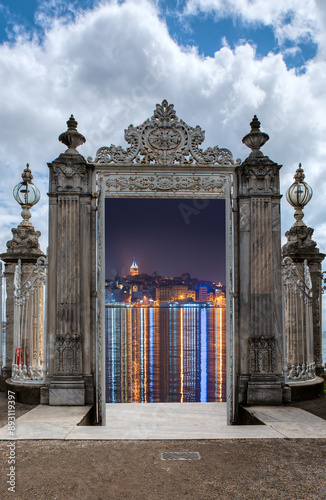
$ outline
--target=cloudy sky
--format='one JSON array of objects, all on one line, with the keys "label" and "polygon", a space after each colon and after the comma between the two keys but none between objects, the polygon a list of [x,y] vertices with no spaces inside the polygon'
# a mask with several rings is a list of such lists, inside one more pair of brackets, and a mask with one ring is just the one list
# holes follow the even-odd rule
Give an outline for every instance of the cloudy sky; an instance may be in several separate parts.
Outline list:
[{"label": "cloudy sky", "polygon": [[[33,211],[33,223],[42,233],[41,245],[45,251],[47,243],[47,197],[48,169],[46,163],[56,158],[65,148],[56,139],[66,128],[66,121],[72,112],[79,123],[78,129],[88,140],[79,150],[85,156],[94,156],[99,147],[113,143],[124,145],[123,131],[130,123],[139,124],[152,115],[155,104],[165,98],[174,104],[178,116],[193,126],[199,124],[206,132],[205,146],[217,145],[231,149],[235,158],[245,159],[249,152],[242,142],[242,138],[250,129],[249,124],[254,114],[258,115],[264,131],[270,135],[270,140],[264,147],[264,152],[283,166],[281,173],[281,187],[284,194],[300,161],[303,165],[307,180],[314,190],[314,197],[305,210],[305,222],[316,229],[314,237],[322,251],[326,252],[325,190],[326,146],[326,2],[322,0],[205,0],[164,1],[134,0],[119,1],[0,0],[0,90],[1,102],[0,167],[1,171],[0,240],[2,251],[11,235],[10,228],[20,222],[20,209],[10,194],[26,163],[30,163],[36,185],[41,189],[42,199]],[[282,234],[293,224],[293,210],[283,199],[282,212]]]}]

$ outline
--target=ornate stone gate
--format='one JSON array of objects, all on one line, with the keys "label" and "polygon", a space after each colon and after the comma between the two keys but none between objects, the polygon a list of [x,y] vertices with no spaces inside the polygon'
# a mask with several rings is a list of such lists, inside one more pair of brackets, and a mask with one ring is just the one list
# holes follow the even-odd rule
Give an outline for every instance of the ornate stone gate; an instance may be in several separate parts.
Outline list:
[{"label": "ornate stone gate", "polygon": [[233,423],[237,418],[238,403],[282,403],[282,351],[281,272],[279,166],[263,155],[260,148],[269,137],[260,131],[260,124],[255,116],[251,124],[251,131],[243,140],[252,151],[243,163],[234,160],[230,151],[216,146],[205,150],[199,148],[205,136],[200,126],[191,127],[177,117],[173,106],[164,101],[155,108],[153,116],[138,127],[130,125],[124,134],[129,146],[126,150],[119,146],[101,147],[94,158],[83,158],[75,149],[86,140],[77,130],[77,124],[72,116],[68,122],[68,130],[58,138],[69,148],[50,164],[50,184],[48,304],[49,365],[48,388],[50,405],[95,404],[98,423],[105,424],[104,307],[104,197],[177,198],[223,198],[226,203],[227,374],[228,422]]}]

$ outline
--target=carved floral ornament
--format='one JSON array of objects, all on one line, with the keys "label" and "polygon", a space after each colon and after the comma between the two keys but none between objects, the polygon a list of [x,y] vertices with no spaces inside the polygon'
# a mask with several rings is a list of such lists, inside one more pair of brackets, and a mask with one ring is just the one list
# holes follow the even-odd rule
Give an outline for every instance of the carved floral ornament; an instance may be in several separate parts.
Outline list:
[{"label": "carved floral ornament", "polygon": [[88,158],[88,163],[103,164],[126,164],[130,163],[167,165],[176,164],[190,165],[188,164],[207,165],[232,166],[242,163],[239,159],[234,161],[232,154],[228,149],[222,149],[217,146],[203,150],[198,147],[205,140],[205,133],[199,126],[191,127],[177,117],[173,105],[164,100],[161,104],[157,104],[153,116],[137,127],[130,125],[125,131],[125,139],[130,146],[126,150],[119,146],[102,147],[97,151],[95,159]]},{"label": "carved floral ornament", "polygon": [[106,179],[106,186],[109,192],[138,191],[155,191],[168,192],[180,191],[203,192],[220,192],[224,188],[226,179],[222,176],[218,176],[218,178],[206,176],[195,176],[191,175],[187,176],[163,175],[109,175]]}]

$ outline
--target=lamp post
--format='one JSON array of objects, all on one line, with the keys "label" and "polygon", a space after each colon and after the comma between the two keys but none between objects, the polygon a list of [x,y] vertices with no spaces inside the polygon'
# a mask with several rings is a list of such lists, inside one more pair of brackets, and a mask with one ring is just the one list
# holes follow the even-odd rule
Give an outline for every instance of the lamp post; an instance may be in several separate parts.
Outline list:
[{"label": "lamp post", "polygon": [[[292,288],[288,287],[292,297],[292,302],[286,302],[285,309],[285,318],[288,353],[292,350],[296,357],[300,347],[302,353],[306,349],[307,341],[302,339],[309,339],[309,352],[305,352],[305,360],[309,356],[316,365],[316,375],[323,373],[322,360],[322,310],[321,306],[322,276],[321,264],[325,257],[316,246],[316,242],[312,240],[314,229],[306,226],[303,220],[303,208],[311,200],[313,193],[312,188],[304,181],[305,176],[300,162],[294,176],[295,181],[286,192],[286,198],[289,204],[293,206],[295,210],[294,216],[295,222],[291,228],[286,232],[287,242],[282,248],[282,259],[290,258],[301,277],[301,281],[308,285],[302,288],[310,293],[304,294],[299,288],[299,277],[294,277]],[[306,296],[308,311],[306,315],[306,304],[300,305],[302,294]],[[310,273],[311,285],[306,279],[307,265]],[[296,360],[294,364],[299,364],[303,362]]]}]

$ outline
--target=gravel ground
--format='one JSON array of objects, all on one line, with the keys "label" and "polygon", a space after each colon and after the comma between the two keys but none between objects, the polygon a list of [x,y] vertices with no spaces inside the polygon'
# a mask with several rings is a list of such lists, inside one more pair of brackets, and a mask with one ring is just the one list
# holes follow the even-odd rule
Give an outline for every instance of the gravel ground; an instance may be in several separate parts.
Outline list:
[{"label": "gravel ground", "polygon": [[[16,442],[16,493],[8,492],[5,478],[8,471],[6,456],[6,443],[0,442],[2,456],[0,494],[1,499],[74,500],[112,499],[116,500],[197,499],[223,499],[259,500],[272,499],[293,500],[326,499],[326,440],[301,440],[269,439],[264,440],[180,441],[79,441],[75,442],[53,441]],[[200,460],[182,461],[163,461],[160,457],[161,451],[196,451],[200,453]]]},{"label": "gravel ground", "polygon": [[[0,441],[1,463],[0,498],[20,500],[69,500],[121,500],[193,499],[200,500],[219,499],[263,500],[271,499],[289,500],[326,499],[326,440],[313,439],[267,439],[263,440],[231,440],[153,441],[16,441],[16,493],[8,492],[6,482],[9,471],[7,442]],[[163,461],[160,454],[164,451],[198,451],[201,459],[186,461]],[[326,419],[326,396],[313,401],[296,404],[310,406],[314,413],[321,410]],[[0,393],[0,424],[5,425],[7,416],[5,396]],[[17,404],[17,417],[32,406]]]}]

